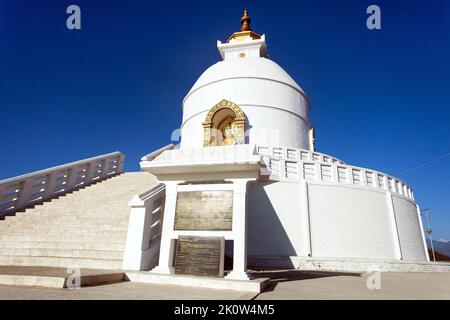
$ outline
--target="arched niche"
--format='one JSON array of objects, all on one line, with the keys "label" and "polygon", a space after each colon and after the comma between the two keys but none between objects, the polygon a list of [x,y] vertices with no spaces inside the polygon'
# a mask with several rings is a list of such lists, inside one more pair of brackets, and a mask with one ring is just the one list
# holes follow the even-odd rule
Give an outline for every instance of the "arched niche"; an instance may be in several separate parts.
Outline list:
[{"label": "arched niche", "polygon": [[210,109],[203,124],[204,130],[204,146],[216,146],[238,144],[244,143],[244,135],[245,117],[241,109],[234,103],[225,99],[224,99]]}]

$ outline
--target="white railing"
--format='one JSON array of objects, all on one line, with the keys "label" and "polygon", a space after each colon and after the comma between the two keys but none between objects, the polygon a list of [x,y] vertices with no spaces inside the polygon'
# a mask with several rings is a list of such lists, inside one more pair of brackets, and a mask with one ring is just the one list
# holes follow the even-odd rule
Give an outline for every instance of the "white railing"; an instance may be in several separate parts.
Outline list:
[{"label": "white railing", "polygon": [[300,161],[282,159],[271,156],[265,156],[263,159],[269,171],[270,179],[281,181],[296,181],[300,180],[315,181],[344,184],[349,184],[364,187],[374,188],[383,190],[406,197],[414,201],[414,196],[411,188],[403,181],[389,175],[372,170],[348,165],[341,163],[326,163],[319,161],[302,160]]},{"label": "white railing", "polygon": [[161,148],[148,154],[141,158],[141,161],[151,161],[165,151],[168,150],[174,149],[175,145],[174,144],[170,144],[163,147]]},{"label": "white railing", "polygon": [[287,147],[278,147],[260,146],[256,146],[257,153],[263,156],[267,156],[280,159],[291,160],[296,161],[307,160],[323,162],[328,163],[335,163],[346,164],[342,161],[329,155],[304,149],[293,148]]},{"label": "white railing", "polygon": [[163,220],[164,216],[165,192],[165,185],[160,182],[145,192],[135,196],[129,203],[130,209],[130,213],[128,231],[122,267],[125,270],[149,270],[158,264],[159,251]]},{"label": "white railing", "polygon": [[119,152],[111,153],[66,164],[0,181],[0,216],[12,213],[40,203],[45,200],[56,197],[90,184],[110,177],[123,172],[124,155]]}]

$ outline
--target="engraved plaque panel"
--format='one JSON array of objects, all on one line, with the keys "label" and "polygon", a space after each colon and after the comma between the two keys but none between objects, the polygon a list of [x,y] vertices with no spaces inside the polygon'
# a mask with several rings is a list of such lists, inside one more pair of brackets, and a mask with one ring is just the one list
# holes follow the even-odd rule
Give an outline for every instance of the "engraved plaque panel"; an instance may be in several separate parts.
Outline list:
[{"label": "engraved plaque panel", "polygon": [[229,190],[222,190],[218,191],[199,191],[179,192],[177,195],[176,212],[175,217],[174,230],[197,230],[220,231],[225,231],[232,230],[233,195],[233,191]]},{"label": "engraved plaque panel", "polygon": [[186,236],[180,236],[177,243],[175,262],[175,274],[195,275],[200,276],[219,277],[223,277],[224,265],[224,237],[208,237]]}]

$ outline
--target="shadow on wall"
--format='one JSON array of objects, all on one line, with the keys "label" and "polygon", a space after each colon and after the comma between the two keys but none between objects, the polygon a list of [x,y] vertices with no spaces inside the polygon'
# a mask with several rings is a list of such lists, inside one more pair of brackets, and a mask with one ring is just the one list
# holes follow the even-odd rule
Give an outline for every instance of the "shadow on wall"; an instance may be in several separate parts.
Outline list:
[{"label": "shadow on wall", "polygon": [[245,120],[244,129],[245,127],[244,136],[244,140],[245,144],[249,144],[250,142],[250,132],[252,128],[252,127],[249,122],[248,116],[246,114],[245,116]]},{"label": "shadow on wall", "polygon": [[[297,256],[297,253],[289,238],[284,226],[275,209],[264,188],[277,182],[260,182],[249,186],[249,190],[247,196],[248,228],[248,256]],[[289,194],[281,195],[281,199],[276,200],[278,201],[288,203],[293,200],[289,198]],[[294,267],[293,263],[290,267]]]}]

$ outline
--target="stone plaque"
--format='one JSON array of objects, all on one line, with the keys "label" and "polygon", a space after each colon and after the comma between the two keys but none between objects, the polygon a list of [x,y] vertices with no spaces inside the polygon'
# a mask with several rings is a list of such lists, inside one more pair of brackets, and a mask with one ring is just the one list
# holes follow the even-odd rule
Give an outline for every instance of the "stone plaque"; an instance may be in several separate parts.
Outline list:
[{"label": "stone plaque", "polygon": [[179,236],[177,246],[175,260],[175,274],[179,274],[214,277],[224,277],[224,246],[225,242],[224,237],[209,237],[187,236]]},{"label": "stone plaque", "polygon": [[219,231],[227,231],[232,230],[233,196],[233,191],[229,190],[221,190],[217,191],[200,191],[178,192],[177,197],[174,230],[196,230]]}]

